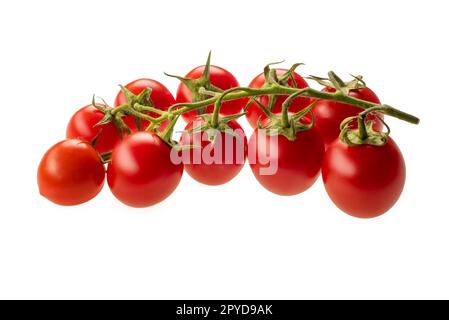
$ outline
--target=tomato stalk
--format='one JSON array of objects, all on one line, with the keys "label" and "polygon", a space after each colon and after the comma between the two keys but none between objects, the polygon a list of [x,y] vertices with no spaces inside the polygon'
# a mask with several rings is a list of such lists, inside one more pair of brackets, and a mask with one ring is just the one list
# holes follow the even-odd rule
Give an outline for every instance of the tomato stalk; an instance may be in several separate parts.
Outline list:
[{"label": "tomato stalk", "polygon": [[256,103],[256,104],[261,110],[268,118],[272,117],[272,112],[268,109],[259,101],[254,97],[252,97],[248,102],[244,109],[246,113],[247,110],[253,102]]},{"label": "tomato stalk", "polygon": [[385,114],[413,124],[417,124],[421,121],[415,116],[385,104],[381,105],[351,97],[343,94],[340,92],[333,93],[329,92],[324,92],[311,88],[298,89],[285,86],[275,85],[273,85],[262,88],[247,88],[243,87],[230,89],[221,93],[218,93],[213,97],[201,101],[190,103],[182,103],[176,104],[170,107],[169,112],[175,115],[180,115],[186,112],[194,110],[213,104],[218,100],[227,101],[264,95],[296,95],[295,97],[301,96],[325,100],[335,101],[354,105],[366,109],[377,107],[382,107],[378,110]]},{"label": "tomato stalk", "polygon": [[[292,101],[296,98],[301,95],[301,91],[299,91],[291,95],[286,99],[282,105],[282,109],[281,124],[283,128],[289,128],[290,126],[290,121],[288,111],[290,105]],[[298,112],[301,113],[301,112],[302,111]]]},{"label": "tomato stalk", "polygon": [[345,82],[332,71],[328,71],[328,78],[324,78],[315,76],[309,76],[308,79],[313,80],[325,87],[333,88],[347,95],[351,90],[356,90],[361,89],[367,87],[362,75],[356,75],[358,76],[351,75],[354,79],[348,82]]},{"label": "tomato stalk", "polygon": [[163,115],[167,112],[162,110],[161,110],[154,107],[142,105],[138,103],[134,104],[134,109],[139,112],[152,112],[156,113],[160,115]]},{"label": "tomato stalk", "polygon": [[[207,98],[215,93],[219,93],[223,91],[219,88],[213,85],[210,80],[211,58],[211,50],[208,55],[204,70],[201,76],[197,79],[192,79],[166,73],[164,75],[175,78],[182,82],[189,90],[192,97],[193,102],[201,101]],[[193,109],[197,112],[197,116],[205,113],[205,106],[204,106]]]},{"label": "tomato stalk", "polygon": [[[220,94],[216,94],[215,96],[219,98],[214,102],[214,110],[212,114],[212,120],[211,124],[214,129],[218,126],[219,118],[219,114],[220,108],[224,99],[230,94],[237,91],[241,91],[243,92],[250,93],[254,91],[255,89],[244,87],[235,87],[237,88],[232,88],[225,91]],[[267,115],[269,115],[269,111],[265,109],[267,113]]]},{"label": "tomato stalk", "polygon": [[221,93],[217,93],[215,96],[201,101],[190,103],[181,103],[172,105],[168,112],[177,115],[204,107],[211,104],[215,104],[216,100],[227,101],[244,98],[253,97],[264,95],[296,95],[295,97],[301,96],[325,100],[335,101],[354,105],[366,109],[381,106],[380,112],[413,124],[418,124],[420,120],[415,116],[402,111],[385,104],[380,105],[344,95],[338,92],[334,93],[324,92],[311,88],[300,89],[276,85],[270,85],[272,86],[261,88],[247,88],[243,87],[230,89]]},{"label": "tomato stalk", "polygon": [[365,123],[365,117],[361,115],[358,118],[358,127],[360,139],[363,141],[368,137],[368,134]]},{"label": "tomato stalk", "polygon": [[[367,116],[371,113],[377,111],[381,111],[388,107],[383,106],[379,106],[370,108],[360,113],[356,116],[351,117],[347,118],[341,123],[340,128],[340,140],[341,140],[348,145],[352,146],[369,145],[380,146],[384,146],[387,142],[389,137],[390,131],[389,127],[384,120],[380,117],[376,116],[379,121],[381,121],[388,131],[385,132],[373,130],[373,121],[367,121]],[[355,120],[357,120],[358,126],[354,129],[351,128],[351,123]]]},{"label": "tomato stalk", "polygon": [[[385,104],[381,105],[349,96],[346,92],[350,87],[361,85],[361,77],[356,77],[351,83],[344,83],[334,72],[329,72],[329,81],[340,90],[333,92],[326,92],[307,87],[303,88],[291,87],[287,84],[288,77],[278,78],[275,72],[271,72],[268,65],[265,70],[268,81],[266,85],[260,88],[238,87],[229,89],[221,92],[212,87],[202,87],[196,88],[202,99],[193,102],[179,103],[173,105],[166,111],[159,110],[150,102],[143,104],[139,101],[145,98],[149,99],[148,92],[141,94],[139,99],[111,110],[104,110],[110,113],[114,122],[119,124],[122,130],[127,128],[119,116],[128,114],[140,119],[146,120],[151,123],[146,130],[154,130],[162,121],[170,121],[167,130],[160,134],[166,142],[171,143],[170,135],[179,116],[188,112],[201,110],[210,105],[215,105],[210,122],[212,127],[218,127],[220,110],[222,102],[245,98],[254,98],[265,95],[270,96],[271,103],[278,95],[285,95],[289,96],[283,104],[280,123],[283,128],[290,128],[288,109],[291,102],[298,97],[308,97],[317,100],[328,100],[353,105],[365,109],[367,113],[377,111],[413,124],[418,124],[420,120],[415,116]],[[272,117],[271,109],[260,105],[263,112]],[[364,125],[359,125],[360,131],[360,138],[366,137],[367,132],[363,132]],[[158,117],[149,116],[146,112],[158,113]],[[359,119],[364,123],[366,117],[362,115]],[[300,64],[296,64],[289,70],[293,70]],[[323,77],[318,80],[324,81]],[[205,73],[207,78],[207,67]]]}]

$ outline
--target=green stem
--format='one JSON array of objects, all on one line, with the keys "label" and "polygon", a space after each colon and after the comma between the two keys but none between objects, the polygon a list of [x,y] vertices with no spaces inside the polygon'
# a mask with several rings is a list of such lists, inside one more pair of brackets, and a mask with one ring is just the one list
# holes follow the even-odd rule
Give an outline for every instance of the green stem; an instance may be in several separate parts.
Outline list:
[{"label": "green stem", "polygon": [[134,106],[135,109],[140,112],[152,112],[156,113],[160,115],[162,115],[166,113],[166,111],[161,110],[154,107],[141,105],[141,104],[136,103]]},{"label": "green stem", "polygon": [[288,109],[290,105],[293,100],[294,99],[302,94],[303,91],[301,90],[291,95],[286,99],[282,105],[282,114],[281,123],[282,127],[287,128],[291,127],[290,126],[289,120]]},{"label": "green stem", "polygon": [[244,87],[235,87],[237,88],[232,88],[225,91],[220,94],[219,95],[214,104],[214,110],[212,116],[212,122],[211,124],[213,128],[214,128],[218,127],[219,119],[219,113],[222,103],[223,100],[230,94],[236,91],[242,91],[246,93],[248,93],[252,91],[252,89]]},{"label": "green stem", "polygon": [[161,121],[166,119],[160,119],[163,118],[162,116],[157,118],[152,117],[144,113],[142,113],[138,111],[131,107],[129,108],[127,108],[126,111],[128,112],[132,115],[145,120],[155,123],[161,122]]},{"label": "green stem", "polygon": [[283,128],[286,128],[290,127],[288,113],[288,108],[289,104],[284,103],[282,106],[282,111],[281,124]]},{"label": "green stem", "polygon": [[392,107],[388,105],[380,105],[348,96],[344,95],[340,93],[329,93],[320,91],[313,89],[309,89],[307,94],[303,95],[305,96],[317,98],[325,100],[329,100],[341,102],[348,104],[354,105],[362,108],[367,109],[375,107],[381,107],[379,110],[385,114],[408,122],[414,124],[419,124],[420,119],[412,115]]},{"label": "green stem", "polygon": [[215,104],[212,116],[212,120],[211,124],[212,128],[217,128],[219,123],[219,112],[221,105],[221,99],[218,99]]},{"label": "green stem", "polygon": [[171,141],[173,131],[179,116],[175,117],[172,121],[170,121],[168,125],[163,132],[162,132],[160,137],[165,141],[167,142]]},{"label": "green stem", "polygon": [[358,118],[358,124],[359,136],[362,141],[364,141],[368,136],[367,129],[366,131],[365,119],[365,115],[360,115]]},{"label": "green stem", "polygon": [[[380,105],[341,94],[342,93],[329,93],[310,88],[300,89],[282,86],[273,85],[268,87],[258,88],[238,88],[242,91],[227,94],[228,90],[214,97],[193,103],[186,103],[176,104],[170,107],[171,110],[178,108],[171,113],[175,115],[179,115],[189,111],[195,110],[215,103],[221,96],[223,101],[233,100],[243,98],[264,95],[287,95],[298,94],[296,95],[326,100],[335,101],[357,106],[366,109],[374,107],[379,107]],[[418,124],[420,119],[412,115],[387,105],[382,105],[382,112],[387,115],[406,121],[413,124]],[[244,91],[242,89],[250,89]],[[226,96],[222,97],[223,93]]]},{"label": "green stem", "polygon": [[[214,97],[204,100],[192,103],[181,103],[170,106],[170,111],[176,108],[180,108],[171,113],[175,115],[179,115],[189,111],[195,110],[215,103],[219,98],[223,101],[235,100],[237,99],[270,94],[291,94],[291,91],[286,91],[282,88],[288,89],[292,88],[277,86],[269,86],[271,87],[259,88],[245,88],[247,87],[232,88]],[[240,92],[233,92],[238,91]]]},{"label": "green stem", "polygon": [[385,111],[392,107],[390,107],[387,105],[380,105],[366,109],[362,112],[359,115],[364,117],[370,113],[377,111]]},{"label": "green stem", "polygon": [[119,113],[120,112],[126,111],[131,107],[127,104],[124,104],[122,105],[112,109],[111,112],[112,115],[115,115]]},{"label": "green stem", "polygon": [[268,118],[272,117],[272,112],[265,107],[260,101],[258,101],[256,97],[252,97],[248,102],[247,106],[245,106],[244,111],[246,111],[249,104],[253,103],[257,104],[257,105]]},{"label": "green stem", "polygon": [[200,109],[210,105],[214,105],[213,121],[217,126],[219,119],[219,110],[222,102],[227,101],[264,95],[289,95],[286,101],[283,105],[282,123],[288,128],[288,104],[296,97],[301,96],[324,100],[335,101],[356,106],[373,111],[379,111],[385,114],[408,122],[416,125],[420,122],[419,118],[385,104],[381,105],[351,97],[340,92],[333,93],[325,92],[310,88],[293,88],[276,84],[271,84],[260,88],[250,88],[244,87],[232,88],[207,99],[191,103],[180,103],[172,105],[167,112],[162,112],[158,111],[160,117],[154,118],[143,113],[139,110],[150,111],[156,111],[150,107],[139,105],[137,109],[134,106],[124,105],[113,110],[114,114],[122,111],[155,123],[159,123],[173,117],[172,122],[176,122],[180,115],[187,112]]}]

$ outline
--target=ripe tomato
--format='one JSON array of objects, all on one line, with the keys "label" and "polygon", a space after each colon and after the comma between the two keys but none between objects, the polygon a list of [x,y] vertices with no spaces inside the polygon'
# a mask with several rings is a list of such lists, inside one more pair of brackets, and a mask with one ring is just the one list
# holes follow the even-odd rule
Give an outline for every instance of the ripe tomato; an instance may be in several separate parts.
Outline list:
[{"label": "ripe tomato", "polygon": [[[119,131],[113,123],[108,123],[103,125],[95,126],[99,121],[103,119],[104,115],[102,112],[91,105],[88,105],[77,111],[72,117],[68,124],[66,131],[66,138],[82,138],[87,141],[92,141],[98,134],[101,129],[101,133],[96,142],[94,147],[98,152],[103,153],[111,151],[120,140]],[[129,116],[123,118],[126,125],[133,131],[137,131],[137,127],[133,118]]]},{"label": "ripe tomato", "polygon": [[[317,102],[313,109],[316,119],[316,127],[320,132],[326,145],[328,145],[334,141],[340,134],[340,125],[343,120],[351,116],[355,116],[363,110],[362,108],[355,106],[334,101],[322,100]],[[349,91],[349,96],[359,99],[375,103],[380,104],[380,101],[376,95],[371,89],[366,87],[359,89],[354,89]],[[377,131],[381,131],[383,127],[382,122],[377,119],[374,114],[368,114],[367,119],[375,122],[373,128]],[[335,92],[335,88],[326,87],[321,91],[328,92]],[[352,127],[357,127],[356,122],[355,121]]]},{"label": "ripe tomato", "polygon": [[195,128],[199,128],[205,121],[198,117],[197,120],[189,122],[184,131],[180,139],[180,146],[198,146],[198,148],[187,149],[182,151],[182,158],[186,171],[191,177],[197,181],[207,185],[221,185],[231,180],[240,172],[244,165],[247,155],[247,138],[241,126],[235,121],[227,122],[231,132],[221,132],[214,130],[213,141],[210,141],[211,135],[209,131],[186,132]]},{"label": "ripe tomato", "polygon": [[327,148],[322,166],[322,176],[327,193],[335,204],[343,211],[350,215],[361,218],[373,218],[386,212],[396,203],[404,187],[406,172],[404,160],[400,151],[393,139],[389,138],[387,143],[383,146],[364,145],[351,147],[337,139]]},{"label": "ripe tomato", "polygon": [[[267,117],[257,104],[255,101],[248,106],[246,116],[248,121],[253,128],[256,128],[258,121],[263,122]],[[299,111],[306,107],[310,104],[310,99],[306,97],[296,97],[291,103],[289,107],[289,112],[294,113]],[[298,73],[293,73],[294,83],[291,79],[287,80],[290,87],[294,87],[295,82],[298,88],[304,88],[309,87],[307,83]],[[287,99],[288,95],[278,95],[275,103],[271,111],[275,114],[280,114],[282,110],[282,106],[283,102]],[[250,88],[261,88],[265,83],[265,78],[263,72],[253,79],[249,85]],[[269,104],[269,96],[264,95],[259,97],[259,102],[263,105],[268,108]],[[276,69],[278,76],[282,76],[288,70],[284,69]]]},{"label": "ripe tomato", "polygon": [[108,184],[112,192],[119,200],[128,205],[134,207],[146,207],[159,203],[169,196],[177,187],[181,179],[183,171],[183,164],[176,165],[171,162],[171,147],[169,146],[154,133],[142,131],[127,136],[113,151],[111,161],[108,167],[107,174],[107,178]]},{"label": "ripe tomato", "polygon": [[83,140],[75,139],[69,139],[58,143],[49,149],[43,157],[38,168],[38,183],[40,194],[49,200],[57,204],[66,206],[81,204],[95,197],[101,190],[104,184],[105,174],[105,170],[98,153],[89,143]]},{"label": "ripe tomato", "polygon": [[[210,83],[214,86],[223,90],[225,90],[239,86],[237,79],[228,71],[220,67],[211,65],[210,68]],[[236,99],[238,100],[228,101],[223,103],[220,109],[220,115],[227,116],[240,113],[245,105],[247,99]],[[189,89],[185,84],[181,83],[177,90],[176,102],[179,103],[192,102],[192,95]],[[206,66],[199,66],[188,73],[184,78],[193,79],[197,79],[201,77]],[[197,110],[185,113],[182,116],[187,123],[194,121],[198,114]],[[214,108],[213,104],[206,107],[206,113],[212,113]]]},{"label": "ripe tomato", "polygon": [[249,144],[249,159],[251,168],[258,181],[268,190],[276,194],[288,196],[298,194],[306,190],[313,185],[319,176],[324,150],[324,145],[319,132],[313,128],[309,130],[297,132],[296,139],[292,142],[282,135],[268,135],[264,129],[256,129],[250,139]]},{"label": "ripe tomato", "polygon": [[[152,89],[150,96],[150,98],[154,104],[155,107],[161,110],[166,111],[169,107],[175,103],[175,99],[171,93],[164,85],[159,82],[155,80],[149,79],[139,79],[130,83],[125,86],[129,91],[135,95],[139,95],[144,89],[148,88]],[[124,104],[128,102],[125,96],[121,90],[117,95],[115,101],[115,105],[116,107]],[[164,130],[169,122],[165,121],[161,123],[160,130]],[[142,128],[144,129],[148,126],[149,122],[142,120]],[[153,112],[149,112],[148,114],[153,117],[157,118],[159,115]]]}]

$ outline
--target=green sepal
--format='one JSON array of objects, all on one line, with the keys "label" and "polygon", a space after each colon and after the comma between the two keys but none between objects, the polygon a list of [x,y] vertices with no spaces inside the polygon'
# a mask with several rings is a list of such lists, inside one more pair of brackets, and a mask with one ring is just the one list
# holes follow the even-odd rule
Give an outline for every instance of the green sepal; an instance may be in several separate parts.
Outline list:
[{"label": "green sepal", "polygon": [[122,138],[123,140],[123,131],[127,132],[129,135],[131,132],[130,128],[126,125],[122,119],[123,118],[124,114],[120,112],[114,115],[112,114],[110,110],[107,110],[102,120],[95,124],[94,127],[99,126],[101,126],[112,122],[118,131],[121,140]]},{"label": "green sepal", "polygon": [[219,116],[218,126],[213,126],[212,123],[213,119],[213,115],[209,114],[205,114],[198,116],[203,119],[203,121],[200,126],[197,126],[189,130],[183,131],[186,133],[190,133],[207,132],[210,140],[212,143],[217,132],[222,132],[227,133],[231,135],[236,138],[239,142],[243,142],[240,136],[234,132],[234,130],[230,127],[228,123],[241,117],[247,113],[241,113],[225,117]]},{"label": "green sepal", "polygon": [[[148,87],[143,90],[137,95],[134,94],[128,89],[124,86],[120,85],[119,84],[121,91],[127,100],[125,104],[117,107],[126,106],[132,108],[135,104],[151,107],[156,107],[150,97],[151,95],[152,89]],[[142,130],[142,119],[126,111],[125,107],[125,115],[131,115],[133,118],[138,130]]]},{"label": "green sepal", "polygon": [[90,143],[94,148],[96,144],[103,131],[102,127],[97,134],[95,136],[90,142]]},{"label": "green sepal", "polygon": [[276,70],[271,68],[271,66],[283,63],[285,60],[282,61],[269,63],[264,67],[264,71],[265,85],[276,84],[278,83],[278,80]]},{"label": "green sepal", "polygon": [[[290,86],[288,82],[291,79],[293,83],[293,89],[298,87],[293,75],[294,71],[301,65],[305,65],[302,63],[296,63],[291,66],[282,76],[278,76],[276,70],[271,68],[271,66],[282,63],[283,61],[277,62],[267,64],[264,68],[264,72],[265,82],[264,87],[272,85],[281,86],[285,86],[289,87]],[[261,106],[263,105],[256,99],[252,100],[258,102],[258,105],[267,116],[271,116],[274,107],[278,99],[278,95],[268,95],[268,107]]]},{"label": "green sepal", "polygon": [[333,88],[342,93],[346,95],[352,90],[361,89],[367,87],[362,75],[355,76],[351,74],[352,80],[345,82],[338,76],[337,76],[335,72],[331,71],[328,74],[328,78],[324,78],[310,75],[310,76],[306,78],[315,81],[321,85],[327,87]]},{"label": "green sepal", "polygon": [[268,118],[269,117],[272,115],[272,112],[263,105],[258,99],[258,97],[251,97],[245,106],[243,110],[244,111],[246,112],[251,103],[256,103],[258,106]]},{"label": "green sepal", "polygon": [[114,109],[108,105],[106,101],[103,98],[99,97],[102,101],[105,106],[101,106],[96,103],[96,97],[94,94],[91,104],[98,110],[104,113],[104,117],[100,121],[93,126],[95,127],[104,125],[109,123],[113,123],[117,130],[121,139],[123,139],[123,131],[127,132],[128,134],[132,132],[131,131],[121,118],[125,115],[121,112],[114,114],[113,111]]},{"label": "green sepal", "polygon": [[329,71],[328,75],[329,77],[329,79],[335,89],[340,92],[346,95],[349,93],[349,90],[344,81],[332,71]]},{"label": "green sepal", "polygon": [[126,116],[123,113],[119,112],[114,116],[112,121],[117,129],[119,133],[120,139],[123,140],[123,132],[126,132],[127,134],[131,134],[132,132],[130,128],[126,125],[122,118],[122,117]]},{"label": "green sepal", "polygon": [[124,86],[120,84],[119,86],[121,91],[127,100],[129,102],[134,99],[135,95]]},{"label": "green sepal", "polygon": [[293,87],[296,88],[298,88],[297,84],[293,76],[294,73],[299,66],[304,65],[304,63],[296,63],[292,65],[289,70],[286,71],[283,75],[279,77],[279,83],[284,86],[288,86],[288,80],[291,79],[294,85]]},{"label": "green sepal", "polygon": [[372,145],[381,147],[385,145],[388,141],[389,135],[391,131],[389,127],[382,118],[376,116],[385,126],[387,130],[386,132],[379,132],[373,129],[374,121],[371,120],[364,123],[366,131],[366,137],[361,137],[359,128],[350,129],[350,125],[354,120],[358,120],[360,116],[353,117],[349,117],[343,120],[340,126],[341,131],[339,137],[342,142],[350,146]]},{"label": "green sepal", "polygon": [[[182,82],[189,90],[192,98],[192,102],[197,102],[209,99],[214,92],[219,93],[223,92],[223,90],[213,85],[210,80],[211,53],[210,51],[207,59],[203,73],[198,79],[191,79],[170,74],[164,73],[167,76],[175,78]],[[197,115],[201,115],[206,113],[206,107],[195,110]]]},{"label": "green sepal", "polygon": [[[272,115],[270,118],[270,122],[268,125],[264,126],[261,125],[260,120],[258,122],[258,129],[263,129],[267,130],[268,135],[282,135],[286,137],[289,141],[295,141],[297,137],[298,132],[310,130],[314,127],[316,119],[312,109],[318,101],[314,101],[307,107],[294,114],[289,116],[288,122],[288,126],[283,126],[282,121],[282,115]],[[301,119],[305,117],[308,113],[312,113],[312,122],[309,124],[305,124],[301,122]]]},{"label": "green sepal", "polygon": [[114,118],[110,112],[106,112],[104,115],[104,116],[99,122],[94,125],[94,127],[104,125],[108,123],[113,122],[113,118]]}]

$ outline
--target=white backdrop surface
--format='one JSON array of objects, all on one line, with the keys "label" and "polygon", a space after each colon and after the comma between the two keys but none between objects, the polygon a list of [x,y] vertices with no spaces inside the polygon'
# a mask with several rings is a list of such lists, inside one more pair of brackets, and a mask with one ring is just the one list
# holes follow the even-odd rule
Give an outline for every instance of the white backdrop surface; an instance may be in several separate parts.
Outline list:
[{"label": "white backdrop surface", "polygon": [[[357,298],[449,298],[449,231],[447,125],[449,109],[446,99],[449,49],[446,32],[449,28],[447,1],[253,1],[47,1],[18,1],[0,2],[0,69],[2,146],[0,160],[0,298],[123,298],[128,299],[171,298],[192,299],[236,298],[270,299]],[[116,201],[106,186],[99,196],[85,205],[67,208],[54,205],[38,195],[35,172],[41,157],[50,146],[64,138],[66,122],[77,109],[88,104],[94,92],[112,103],[119,85],[144,76],[160,80],[174,93],[178,82],[163,75],[164,71],[182,75],[203,62],[210,48],[213,52],[213,63],[228,69],[245,85],[269,62],[286,59],[286,63],[305,62],[298,73],[324,75],[330,68],[341,74],[362,74],[382,101],[422,117],[418,127],[391,118],[392,135],[401,148],[407,164],[407,181],[403,195],[395,207],[383,217],[368,221],[352,218],[339,211],[327,197],[320,179],[306,194],[288,198],[272,195],[259,185],[247,167],[228,185],[213,188],[197,184],[186,173],[179,187],[168,200],[154,207],[140,210],[129,208]]]}]

